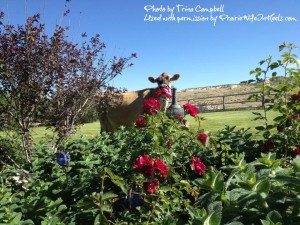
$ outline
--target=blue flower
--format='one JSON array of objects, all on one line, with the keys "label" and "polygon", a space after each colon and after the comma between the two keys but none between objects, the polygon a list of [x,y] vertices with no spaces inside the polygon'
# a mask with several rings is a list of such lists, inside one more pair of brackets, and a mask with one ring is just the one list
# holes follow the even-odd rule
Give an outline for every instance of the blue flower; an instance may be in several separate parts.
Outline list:
[{"label": "blue flower", "polygon": [[70,157],[69,153],[58,153],[57,156],[57,163],[61,166],[66,166],[68,165],[70,161]]},{"label": "blue flower", "polygon": [[131,199],[129,195],[125,196],[124,200],[123,201],[124,204],[126,208],[130,208],[128,209],[134,208],[138,206],[141,206],[143,204],[143,200],[142,196],[138,193],[131,193]]}]

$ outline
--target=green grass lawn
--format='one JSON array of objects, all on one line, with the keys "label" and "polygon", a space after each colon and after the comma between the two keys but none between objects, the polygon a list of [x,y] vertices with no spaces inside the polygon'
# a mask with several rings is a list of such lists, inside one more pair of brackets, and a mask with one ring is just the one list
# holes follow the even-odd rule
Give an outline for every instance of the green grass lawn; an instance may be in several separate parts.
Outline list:
[{"label": "green grass lawn", "polygon": [[[260,110],[253,110],[251,111],[230,111],[220,112],[204,113],[198,114],[206,119],[201,122],[201,128],[208,131],[213,132],[220,130],[226,126],[224,125],[229,125],[233,126],[234,125],[238,128],[249,128],[254,133],[256,132],[255,129],[256,126],[262,125],[262,121],[254,121],[255,115],[251,112],[263,112]],[[99,122],[95,122],[86,124],[80,127],[78,131],[71,138],[75,138],[80,136],[91,137],[98,135],[100,131],[100,126]],[[43,139],[48,135],[52,135],[52,132],[44,127],[40,127],[34,128],[32,130],[33,139],[35,143]],[[197,129],[198,124],[193,117],[187,116],[187,119],[191,127]],[[276,117],[279,114],[275,112],[268,112],[268,117],[270,122],[272,122],[272,119]]]},{"label": "green grass lawn", "polygon": [[[225,125],[235,126],[238,128],[250,128],[251,133],[252,132],[256,132],[255,127],[262,125],[263,125],[263,121],[259,120],[253,120],[256,116],[251,112],[258,112],[263,113],[263,111],[261,110],[253,110],[249,111],[232,111],[218,112],[206,113],[198,114],[203,117],[204,117],[204,119],[201,123],[201,128],[212,132],[219,130],[225,127]],[[280,115],[276,112],[268,112],[267,116],[270,124],[273,120],[276,116]],[[192,127],[198,126],[198,124],[195,120],[195,119],[191,117],[187,117],[188,122],[190,123]]]},{"label": "green grass lawn", "polygon": [[[100,123],[98,122],[94,122],[92,123],[88,123],[81,126],[79,128],[77,131],[71,138],[77,138],[81,136],[88,137],[86,138],[91,138],[95,136],[99,135],[100,131]],[[44,139],[51,137],[53,134],[54,133],[50,130],[52,129],[46,129],[46,127],[36,127],[31,130],[33,138],[34,143],[37,143],[43,140]]]}]

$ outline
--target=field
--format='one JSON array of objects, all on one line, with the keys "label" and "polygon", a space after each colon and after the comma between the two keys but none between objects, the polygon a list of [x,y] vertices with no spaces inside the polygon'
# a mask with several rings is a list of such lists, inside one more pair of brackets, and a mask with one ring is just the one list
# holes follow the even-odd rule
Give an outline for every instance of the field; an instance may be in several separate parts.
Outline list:
[{"label": "field", "polygon": [[[190,103],[197,105],[197,106],[205,104],[223,104],[219,102],[223,99],[217,96],[234,95],[226,98],[226,102],[231,106],[226,108],[230,110],[230,107],[239,108],[249,107],[249,104],[242,104],[237,102],[246,100],[248,96],[244,94],[258,91],[254,85],[244,84],[230,84],[228,85],[223,85],[207,87],[186,89],[177,92],[177,99],[179,104],[182,105],[190,99]],[[250,128],[250,131],[255,133],[255,127],[261,125],[262,121],[254,121],[254,116],[252,112],[263,112],[260,110],[251,110],[226,111],[212,112],[206,112],[204,113],[200,111],[199,115],[205,118],[201,123],[201,129],[212,132],[222,129],[227,125],[234,126],[238,128]],[[79,129],[71,138],[75,138],[80,136],[93,137],[99,135],[100,125],[98,121],[97,122],[89,123],[83,125]],[[52,135],[52,132],[43,127],[32,128],[33,140],[36,143]],[[187,116],[186,118],[190,127],[197,129],[198,127],[198,123],[196,123],[194,118]],[[273,112],[269,112],[268,116],[270,123],[277,114]]]},{"label": "field", "polygon": [[[202,128],[207,131],[214,132],[222,129],[227,125],[232,126],[236,126],[238,129],[245,128],[245,129],[250,128],[250,132],[254,134],[257,139],[261,136],[255,134],[257,133],[256,132],[255,127],[263,125],[263,121],[255,120],[254,121],[255,115],[251,112],[258,112],[263,113],[263,111],[261,110],[251,110],[247,111],[232,111],[218,112],[204,113],[200,115],[204,117],[204,119],[201,124],[201,128]],[[276,112],[268,112],[267,116],[268,116],[269,123],[272,124],[272,120],[277,116],[280,115]],[[196,127],[197,125],[194,119],[195,118],[189,118],[188,120],[191,124],[192,127]]]},{"label": "field", "polygon": [[[261,125],[262,125],[262,121],[255,121],[253,120],[255,117],[252,112],[262,112],[262,110],[252,110],[248,111],[235,111],[215,112],[199,114],[201,116],[205,118],[201,123],[201,128],[212,133],[222,129],[226,126],[225,125],[235,126],[238,128],[250,128],[250,131],[255,134],[255,127]],[[79,130],[74,134],[72,138],[75,138],[80,136],[84,136],[90,138],[99,135],[100,125],[98,121],[97,122],[89,123],[85,124],[79,128]],[[32,132],[34,141],[36,143],[40,141],[48,136],[52,135],[52,132],[44,127],[39,127],[37,128],[33,128]],[[190,127],[196,129],[198,129],[198,124],[193,117],[187,116],[186,118]],[[278,114],[270,111],[268,115],[270,123],[274,117]]]}]

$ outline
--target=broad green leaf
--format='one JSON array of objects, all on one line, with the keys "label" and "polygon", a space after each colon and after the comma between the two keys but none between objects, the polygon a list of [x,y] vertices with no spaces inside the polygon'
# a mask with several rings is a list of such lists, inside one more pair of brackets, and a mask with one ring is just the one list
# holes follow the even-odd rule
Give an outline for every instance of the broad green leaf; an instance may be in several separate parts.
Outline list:
[{"label": "broad green leaf", "polygon": [[222,202],[218,201],[216,202],[214,202],[208,205],[207,210],[208,213],[211,214],[210,219],[210,224],[212,225],[216,225],[221,223],[222,213]]},{"label": "broad green leaf", "polygon": [[164,185],[165,186],[160,186],[159,191],[164,192],[172,191],[172,188],[168,186]]},{"label": "broad green leaf", "polygon": [[110,205],[106,204],[105,204],[101,206],[101,209],[106,212],[112,212],[112,209]]},{"label": "broad green leaf", "polygon": [[274,177],[275,180],[287,183],[294,185],[292,186],[300,187],[300,178],[298,177],[287,176],[277,175],[278,176]]},{"label": "broad green leaf", "polygon": [[273,225],[273,223],[269,221],[265,220],[261,220],[261,224],[264,225]]},{"label": "broad green leaf", "polygon": [[94,225],[103,225],[101,224],[105,225],[103,224],[108,224],[108,222],[105,216],[103,215],[98,214],[95,219],[94,221]]},{"label": "broad green leaf", "polygon": [[221,219],[217,212],[212,212],[214,213],[209,214],[207,218],[205,220],[203,224],[204,225],[220,225]]},{"label": "broad green leaf", "polygon": [[101,224],[100,221],[100,214],[98,214],[95,219],[94,221],[94,225],[100,225]]},{"label": "broad green leaf", "polygon": [[282,222],[282,217],[280,213],[278,211],[274,210],[268,213],[266,219],[269,221],[271,221],[275,224],[279,224],[277,223],[281,224]]},{"label": "broad green leaf", "polygon": [[254,128],[257,130],[262,131],[266,129],[264,126],[258,126]]},{"label": "broad green leaf", "polygon": [[212,190],[215,190],[221,192],[223,191],[225,187],[224,180],[222,173],[219,171],[215,176],[213,179],[212,184],[211,182],[211,186]]},{"label": "broad green leaf", "polygon": [[113,173],[106,167],[104,168],[104,172],[108,174],[112,182],[120,188],[123,192],[123,193],[127,194],[127,190],[128,191],[126,187],[128,186],[124,180],[123,179],[123,178],[118,176]]},{"label": "broad green leaf", "polygon": [[299,155],[295,158],[294,158],[292,162],[293,168],[295,172],[295,173],[300,172],[300,156]]},{"label": "broad green leaf", "polygon": [[24,225],[35,225],[33,221],[31,220],[25,220],[27,221],[23,221],[19,224]]},{"label": "broad green leaf", "polygon": [[207,216],[207,212],[206,212],[205,208],[191,208],[189,209],[188,210],[189,214],[193,220],[202,220]]},{"label": "broad green leaf", "polygon": [[254,190],[258,192],[259,193],[267,193],[265,194],[269,193],[271,186],[270,180],[268,178],[263,180],[258,181],[258,183],[254,186]]},{"label": "broad green leaf", "polygon": [[282,51],[285,47],[285,43],[283,43],[283,44],[279,46],[279,51]]},{"label": "broad green leaf", "polygon": [[20,224],[21,219],[22,217],[22,213],[18,213],[11,222],[11,223],[16,225]]},{"label": "broad green leaf", "polygon": [[55,216],[52,216],[49,218],[50,217],[46,218],[43,222],[42,220],[42,225],[55,225],[59,224],[59,219],[60,221],[59,217]]},{"label": "broad green leaf", "polygon": [[102,197],[102,201],[108,200],[109,199],[116,198],[119,196],[111,192],[107,192],[105,193],[104,193]]},{"label": "broad green leaf", "polygon": [[60,205],[57,209],[56,213],[59,213],[64,210],[67,210],[67,206],[63,204],[64,205]]},{"label": "broad green leaf", "polygon": [[240,172],[239,169],[234,169],[231,173],[227,180],[225,184],[225,192],[227,190],[230,185],[232,180],[235,176],[237,174]]}]

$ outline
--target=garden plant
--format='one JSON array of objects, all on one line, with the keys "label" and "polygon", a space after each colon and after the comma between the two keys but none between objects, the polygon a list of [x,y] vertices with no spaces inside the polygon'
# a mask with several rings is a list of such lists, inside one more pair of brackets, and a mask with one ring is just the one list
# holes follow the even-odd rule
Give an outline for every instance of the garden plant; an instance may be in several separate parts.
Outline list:
[{"label": "garden plant", "polygon": [[[1,34],[1,44],[11,51],[10,58],[0,51],[0,64],[1,86],[1,105],[12,102],[9,114],[17,117],[16,121],[9,120],[10,129],[18,131],[15,135],[21,135],[20,142],[15,142],[9,136],[1,137],[0,150],[0,224],[43,224],[94,224],[171,225],[175,224],[236,225],[295,225],[300,223],[300,148],[299,137],[300,103],[299,81],[300,71],[294,45],[283,43],[278,50],[284,51],[281,59],[273,62],[271,57],[260,62],[260,67],[250,72],[255,76],[255,81],[260,88],[260,94],[252,97],[264,103],[264,113],[256,113],[256,120],[262,120],[262,125],[256,128],[262,138],[258,140],[247,128],[237,129],[233,126],[227,126],[215,133],[202,129],[201,124],[203,118],[194,105],[187,103],[182,106],[186,115],[192,116],[197,123],[197,127],[188,127],[185,118],[177,115],[168,117],[162,112],[158,111],[160,103],[156,98],[145,99],[143,108],[144,112],[130,128],[121,127],[113,133],[104,133],[92,139],[80,138],[69,140],[65,139],[78,114],[71,115],[70,112],[80,112],[89,99],[91,93],[87,92],[80,103],[63,104],[81,90],[89,89],[89,83],[95,81],[99,74],[97,68],[90,67],[92,58],[101,52],[103,46],[96,37],[92,39],[91,47],[83,45],[79,53],[72,44],[64,41],[63,29],[59,28],[51,40],[59,46],[63,43],[64,48],[63,56],[68,53],[70,58],[50,68],[41,59],[38,65],[32,66],[30,57],[24,65],[11,55],[27,50],[20,47],[27,43],[23,38],[21,43],[14,45],[6,37],[16,37],[26,31],[21,27],[17,28],[20,33],[8,26]],[[54,152],[53,142],[46,139],[41,143],[31,146],[28,126],[45,110],[42,100],[49,101],[56,122],[54,131],[59,135],[53,138],[59,146]],[[36,36],[23,36],[42,41],[31,43],[33,50],[29,56],[36,57],[35,53],[43,50],[42,46],[51,45],[45,36],[40,36],[43,26],[32,26],[40,19],[36,16],[28,20],[28,26]],[[129,58],[113,59],[110,71],[100,69],[107,79],[115,77],[127,64]],[[91,72],[80,78],[89,82],[81,84],[73,72],[83,67]],[[271,124],[266,113],[269,109],[280,113]],[[11,82],[13,74],[23,94],[16,94]],[[62,85],[70,81],[75,86],[70,89]],[[29,98],[33,101],[25,106],[22,102]],[[50,46],[48,57],[60,57],[52,54]],[[8,67],[12,59],[16,68]],[[271,72],[271,84],[266,82]],[[39,76],[32,78],[28,71]],[[50,76],[46,86],[43,80]],[[97,80],[102,85],[105,80]],[[90,80],[91,75],[98,75]],[[59,71],[51,73],[51,69]],[[52,89],[52,81],[56,88]],[[51,75],[58,75],[57,79]]]}]

